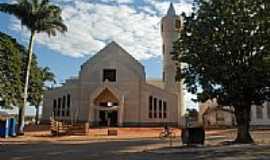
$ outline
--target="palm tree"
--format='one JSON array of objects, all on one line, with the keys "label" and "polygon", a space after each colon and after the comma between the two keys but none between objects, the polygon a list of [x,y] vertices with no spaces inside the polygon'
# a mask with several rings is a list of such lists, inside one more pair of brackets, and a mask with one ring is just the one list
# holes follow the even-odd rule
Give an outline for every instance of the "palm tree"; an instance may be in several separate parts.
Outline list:
[{"label": "palm tree", "polygon": [[50,36],[55,36],[57,31],[63,32],[67,32],[67,28],[63,21],[61,14],[61,9],[54,5],[50,4],[49,0],[17,0],[17,2],[12,4],[4,3],[0,3],[0,11],[6,13],[13,15],[21,21],[21,25],[26,26],[29,30],[31,32],[28,49],[28,59],[26,72],[25,77],[25,81],[23,97],[23,106],[20,107],[19,112],[19,124],[18,133],[23,135],[25,108],[26,108],[28,93],[28,87],[30,71],[32,58],[33,42],[34,44],[35,35],[42,32],[46,33]]},{"label": "palm tree", "polygon": [[36,105],[34,105],[36,109],[35,123],[38,124],[39,122],[39,114],[40,110],[39,110],[41,105],[43,101],[43,97],[45,90],[49,89],[46,86],[45,88],[45,83],[47,82],[51,82],[55,83],[55,76],[51,71],[50,73],[50,69],[47,67],[40,69],[41,78],[40,80],[41,82],[41,86],[37,87],[39,88],[36,95],[37,95],[35,101],[37,103],[33,103]]}]

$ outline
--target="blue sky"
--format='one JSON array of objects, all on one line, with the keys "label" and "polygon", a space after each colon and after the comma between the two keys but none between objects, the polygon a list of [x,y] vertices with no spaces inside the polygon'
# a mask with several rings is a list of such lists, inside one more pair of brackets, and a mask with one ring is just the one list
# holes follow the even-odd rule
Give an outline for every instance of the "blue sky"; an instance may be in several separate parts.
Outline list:
[{"label": "blue sky", "polygon": [[[63,18],[68,27],[68,32],[64,34],[59,34],[55,37],[50,38],[44,34],[39,34],[35,42],[34,51],[38,58],[40,66],[47,66],[55,73],[57,82],[62,83],[66,79],[72,76],[77,76],[81,64],[82,64],[108,43],[113,40],[118,43],[145,66],[148,79],[160,79],[162,64],[161,50],[160,23],[160,18],[165,15],[170,2],[174,3],[177,14],[184,12],[189,13],[191,10],[191,0],[176,0],[172,1],[164,0],[53,0],[54,3],[60,6],[63,10]],[[19,21],[15,17],[0,13],[0,31],[11,35],[24,45],[27,46],[29,35],[27,29],[21,26]],[[14,0],[1,0],[1,2],[11,2]],[[186,103],[190,103],[187,99]]]}]

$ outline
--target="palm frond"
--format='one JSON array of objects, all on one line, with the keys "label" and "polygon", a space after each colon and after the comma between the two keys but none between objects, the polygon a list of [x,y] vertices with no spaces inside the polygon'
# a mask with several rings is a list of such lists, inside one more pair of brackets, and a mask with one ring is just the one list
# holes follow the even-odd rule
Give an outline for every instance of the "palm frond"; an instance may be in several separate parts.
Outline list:
[{"label": "palm frond", "polygon": [[67,26],[65,25],[61,16],[62,11],[61,10],[58,6],[50,4],[48,0],[19,0],[14,4],[0,3],[0,12],[2,12],[10,14],[15,16],[20,20],[22,25],[27,27],[30,31],[33,31],[38,33],[43,32],[47,33],[50,36],[55,36],[57,32],[61,32],[62,33],[67,31]]}]

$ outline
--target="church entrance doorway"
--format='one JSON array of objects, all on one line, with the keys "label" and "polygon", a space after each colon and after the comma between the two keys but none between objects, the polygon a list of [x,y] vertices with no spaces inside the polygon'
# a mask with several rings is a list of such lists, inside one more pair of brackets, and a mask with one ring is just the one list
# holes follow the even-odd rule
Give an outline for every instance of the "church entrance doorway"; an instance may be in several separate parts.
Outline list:
[{"label": "church entrance doorway", "polygon": [[95,120],[97,122],[98,126],[103,127],[107,127],[114,126],[114,127],[118,126],[119,122],[118,112],[119,110],[119,100],[116,95],[107,88],[106,88],[94,99],[94,103],[96,107],[96,111]]},{"label": "church entrance doorway", "polygon": [[117,111],[106,111],[102,110],[104,111],[99,111],[99,126],[112,126],[116,127],[117,125],[118,115]]}]

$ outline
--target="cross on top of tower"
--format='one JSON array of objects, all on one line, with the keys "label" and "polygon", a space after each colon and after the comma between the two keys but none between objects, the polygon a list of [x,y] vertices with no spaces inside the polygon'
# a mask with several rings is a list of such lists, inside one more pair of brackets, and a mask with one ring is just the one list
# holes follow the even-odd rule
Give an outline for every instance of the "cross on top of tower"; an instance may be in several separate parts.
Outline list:
[{"label": "cross on top of tower", "polygon": [[174,7],[172,2],[171,1],[169,8],[167,12],[167,16],[175,16],[176,14]]}]

